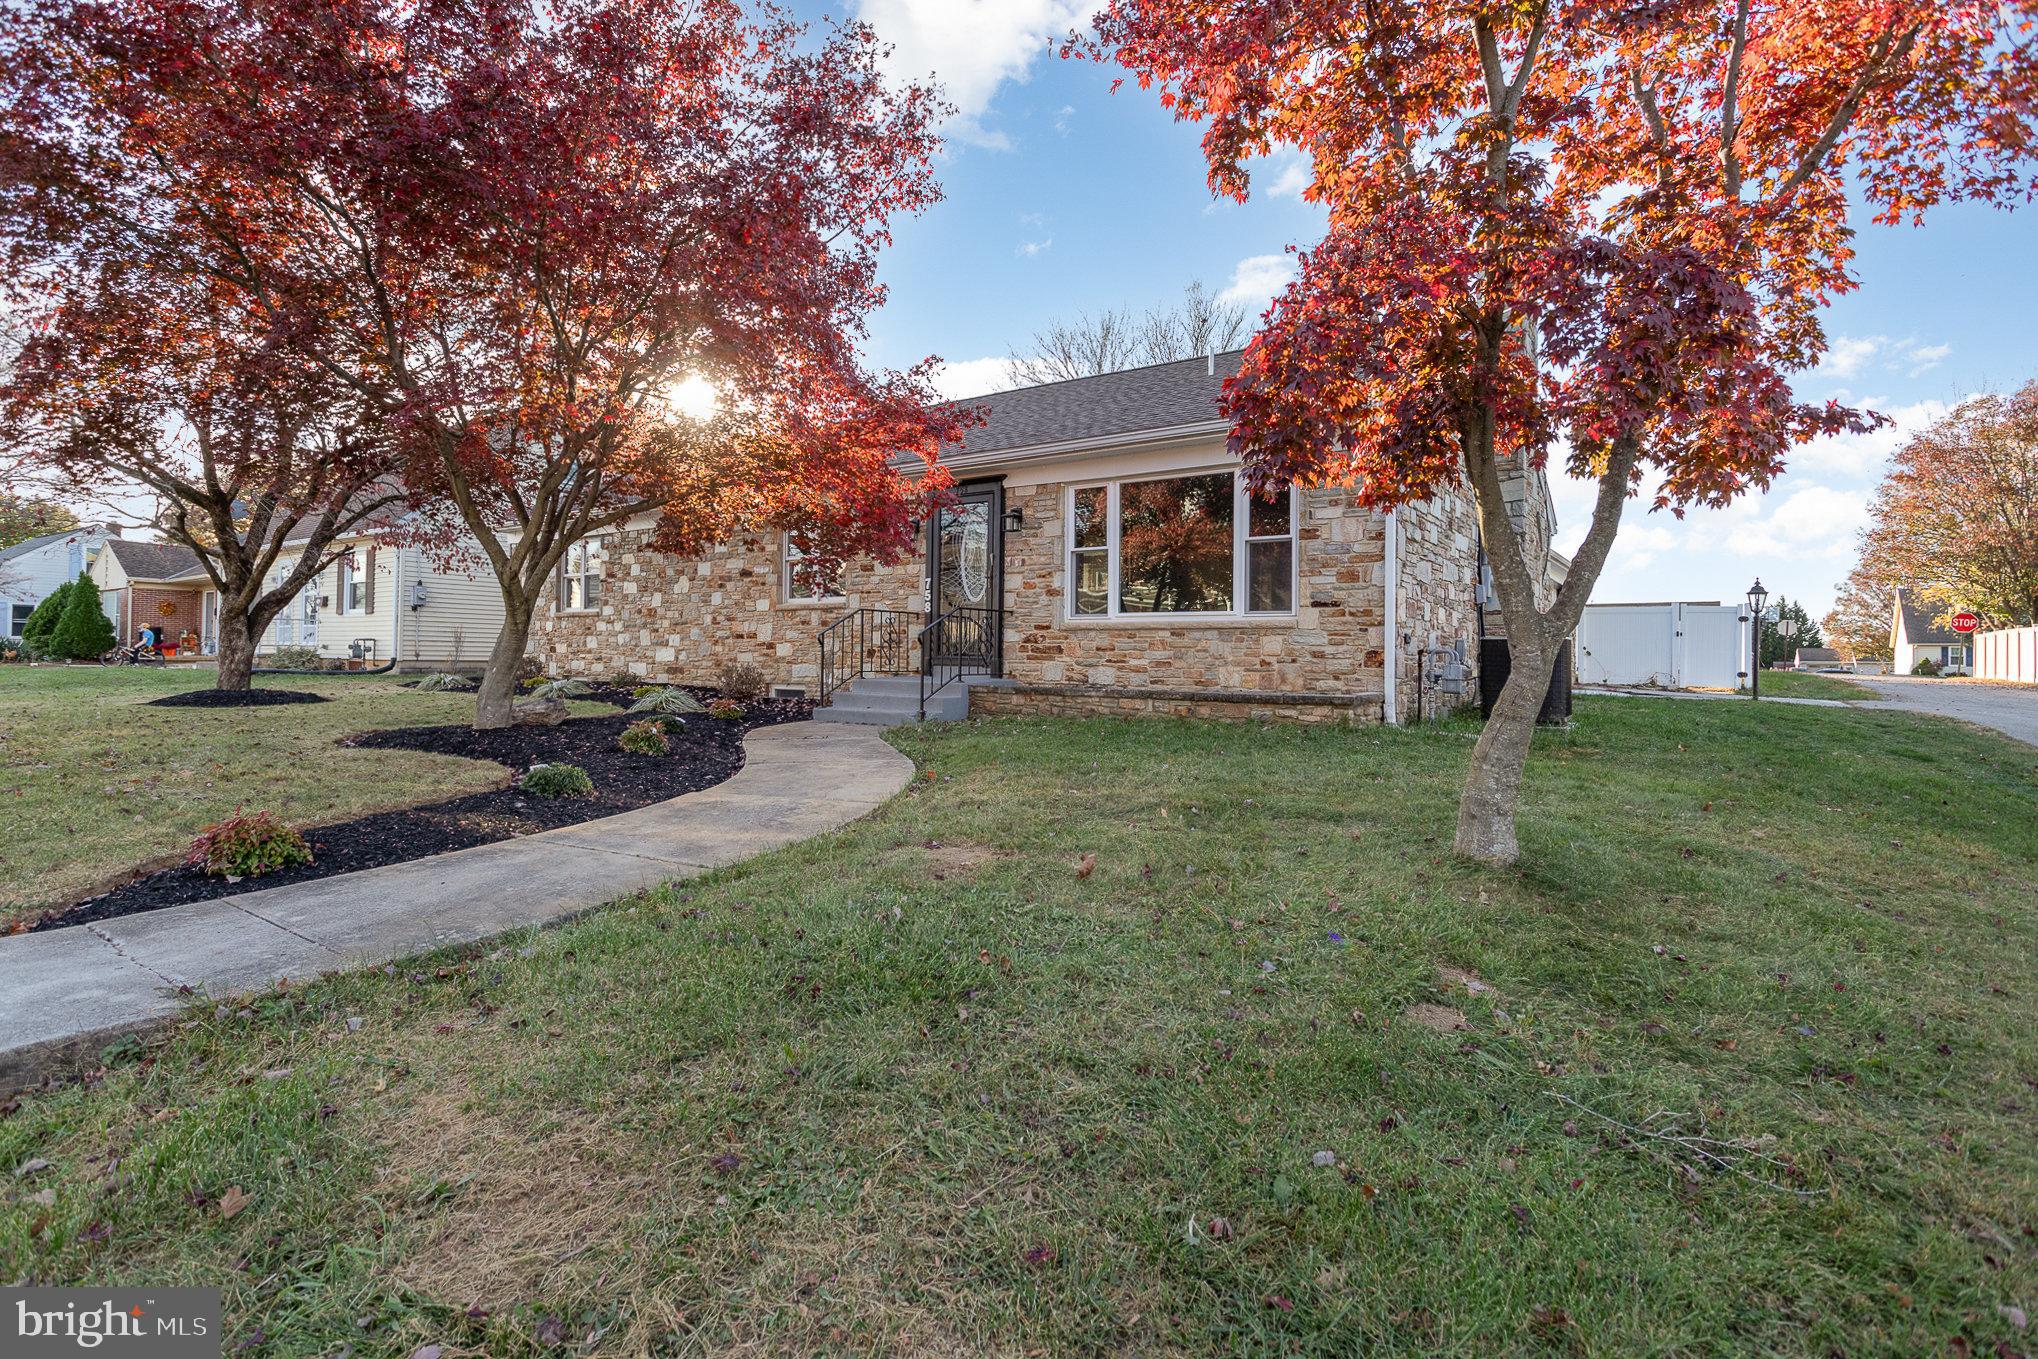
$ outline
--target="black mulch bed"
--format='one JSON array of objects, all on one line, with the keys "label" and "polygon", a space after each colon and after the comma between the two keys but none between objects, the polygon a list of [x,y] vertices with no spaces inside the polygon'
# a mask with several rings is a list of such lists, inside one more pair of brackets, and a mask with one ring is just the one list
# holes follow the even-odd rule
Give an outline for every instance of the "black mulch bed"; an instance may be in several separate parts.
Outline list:
[{"label": "black mulch bed", "polygon": [[[397,863],[570,825],[629,810],[716,785],[734,775],[743,765],[742,738],[747,731],[810,717],[810,700],[773,699],[747,704],[743,720],[729,721],[688,713],[685,731],[671,735],[671,753],[663,757],[629,755],[616,748],[616,737],[635,718],[625,715],[574,717],[556,726],[478,732],[464,726],[433,726],[367,732],[342,740],[353,747],[415,750],[493,760],[508,767],[504,787],[424,806],[381,813],[305,831],[314,862],[233,884],[182,865],[143,876],[99,896],[45,915],[30,926],[30,932],[95,922],[146,911]],[[596,789],[592,797],[545,799],[524,794],[514,783],[534,763],[572,763],[587,771]],[[584,697],[626,705],[632,700],[620,691],[599,690]]]},{"label": "black mulch bed", "polygon": [[216,708],[265,706],[327,702],[326,696],[306,692],[271,689],[252,689],[237,691],[225,691],[213,689],[195,689],[169,695],[149,702],[148,706]]}]

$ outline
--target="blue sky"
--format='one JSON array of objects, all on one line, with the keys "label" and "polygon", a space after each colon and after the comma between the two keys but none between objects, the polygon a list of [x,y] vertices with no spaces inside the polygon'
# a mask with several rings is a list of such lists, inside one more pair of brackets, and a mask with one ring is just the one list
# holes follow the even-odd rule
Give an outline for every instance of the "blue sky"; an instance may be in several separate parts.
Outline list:
[{"label": "blue sky", "polygon": [[[1314,243],[1321,218],[1299,199],[1293,165],[1270,163],[1246,205],[1211,202],[1194,127],[1175,123],[1132,83],[1112,96],[1113,70],[1053,58],[1047,45],[1079,20],[1085,6],[1065,0],[847,0],[807,12],[856,12],[896,46],[900,70],[937,73],[958,109],[940,173],[947,199],[923,217],[904,223],[883,270],[891,300],[872,322],[873,359],[900,366],[936,353],[951,365],[943,384],[957,396],[996,386],[999,361],[1047,322],[1085,310],[1168,301],[1196,278],[1259,309],[1284,278],[1284,249]],[[1849,399],[1894,417],[1895,429],[1805,448],[1767,495],[1682,520],[1632,507],[1596,599],[1737,599],[1752,577],[1823,612],[1853,559],[1852,544],[1885,457],[1903,436],[1970,394],[2037,378],[2038,207],[2015,214],[1960,206],[1937,213],[1920,229],[1859,225],[1861,291],[1836,303],[1827,321],[1834,348],[1823,369],[1800,380],[1801,395]],[[1590,488],[1557,479],[1565,547],[1581,532]]]}]

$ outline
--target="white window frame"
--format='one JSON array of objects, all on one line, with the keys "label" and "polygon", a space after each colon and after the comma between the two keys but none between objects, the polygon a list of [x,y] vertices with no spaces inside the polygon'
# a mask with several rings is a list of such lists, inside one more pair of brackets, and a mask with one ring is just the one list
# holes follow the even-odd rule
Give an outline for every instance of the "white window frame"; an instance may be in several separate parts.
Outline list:
[{"label": "white window frame", "polygon": [[782,604],[793,607],[802,607],[846,603],[847,595],[840,589],[846,570],[845,564],[838,563],[835,580],[837,588],[834,592],[822,594],[799,594],[796,581],[795,566],[810,555],[798,546],[792,532],[782,534],[780,577],[780,595]]},{"label": "white window frame", "polygon": [[344,616],[365,613],[366,590],[354,549],[348,549],[338,556],[336,564],[336,613]]},{"label": "white window frame", "polygon": [[[555,610],[562,614],[591,614],[599,612],[601,590],[597,588],[593,602],[589,604],[588,580],[606,581],[607,534],[590,534],[570,544],[560,558],[555,584]],[[581,585],[581,605],[567,604],[569,580],[578,580]],[[590,551],[597,549],[601,552],[595,569],[589,570],[588,559]],[[581,569],[576,572],[571,569],[576,549],[581,553]]]},{"label": "white window frame", "polygon": [[[1285,535],[1250,535],[1250,494],[1237,467],[1218,466],[1175,469],[1166,472],[1071,483],[1064,492],[1064,543],[1061,568],[1066,578],[1062,609],[1064,621],[1077,624],[1155,620],[1182,623],[1216,620],[1287,620],[1297,617],[1295,602],[1299,597],[1301,508],[1298,488],[1289,487],[1289,532]],[[1233,499],[1233,560],[1232,607],[1227,610],[1176,612],[1124,612],[1120,606],[1121,568],[1120,556],[1121,486],[1150,482],[1178,480],[1223,473],[1231,474]],[[1250,610],[1249,542],[1285,542],[1290,544],[1290,607],[1283,610]],[[1079,551],[1104,551],[1108,570],[1106,612],[1081,614],[1075,608],[1077,578],[1074,559]],[[1076,494],[1102,488],[1106,493],[1106,545],[1101,549],[1077,549],[1074,544]]]}]

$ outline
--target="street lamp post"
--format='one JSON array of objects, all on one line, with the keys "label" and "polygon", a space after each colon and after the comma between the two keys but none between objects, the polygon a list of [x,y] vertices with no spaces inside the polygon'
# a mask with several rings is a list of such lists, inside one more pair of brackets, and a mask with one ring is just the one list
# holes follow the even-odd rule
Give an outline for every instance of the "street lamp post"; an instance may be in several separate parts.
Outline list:
[{"label": "street lamp post", "polygon": [[1747,596],[1751,625],[1751,661],[1750,680],[1752,700],[1759,700],[1759,679],[1760,669],[1762,617],[1768,595],[1758,577],[1749,589]]}]

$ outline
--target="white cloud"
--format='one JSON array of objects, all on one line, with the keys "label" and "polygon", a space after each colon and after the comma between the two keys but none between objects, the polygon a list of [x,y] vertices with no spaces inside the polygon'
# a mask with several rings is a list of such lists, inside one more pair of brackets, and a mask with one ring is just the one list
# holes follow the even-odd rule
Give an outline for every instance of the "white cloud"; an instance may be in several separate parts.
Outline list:
[{"label": "white cloud", "polygon": [[1264,191],[1271,197],[1300,197],[1303,191],[1312,182],[1313,168],[1309,160],[1298,153],[1288,152],[1274,158],[1260,173],[1264,176]]},{"label": "white cloud", "polygon": [[958,112],[946,130],[953,138],[991,149],[1010,149],[1010,138],[984,123],[999,88],[1008,80],[1026,81],[1036,59],[1049,52],[1050,44],[1083,22],[1091,8],[1084,0],[850,0],[856,16],[872,25],[881,39],[895,47],[889,68],[903,79],[920,78],[932,74]]},{"label": "white cloud", "polygon": [[1952,345],[1943,343],[1938,345],[1916,347],[1909,351],[1908,357],[1912,365],[1906,374],[1910,377],[1916,377],[1939,366],[1952,351]]},{"label": "white cloud", "polygon": [[1052,125],[1055,131],[1065,136],[1068,133],[1075,110],[1072,105],[1064,105],[1055,113]]},{"label": "white cloud", "polygon": [[1050,249],[1053,243],[1052,237],[1048,237],[1037,241],[1024,241],[1015,249],[1015,254],[1028,258],[1036,257]]},{"label": "white cloud", "polygon": [[1220,302],[1260,308],[1295,278],[1294,258],[1286,254],[1267,254],[1248,257],[1240,261],[1235,267],[1231,282],[1218,296]]},{"label": "white cloud", "polygon": [[1878,370],[1918,377],[1940,366],[1954,350],[1948,343],[1924,345],[1915,337],[1896,339],[1883,335],[1858,337],[1840,336],[1834,338],[1827,354],[1813,376],[1829,381],[1853,378],[1868,370],[1872,362]]},{"label": "white cloud", "polygon": [[960,399],[1008,389],[1014,385],[1008,373],[1008,359],[995,357],[984,358],[944,362],[937,369],[932,379],[936,391],[946,399]]},{"label": "white cloud", "polygon": [[1860,373],[1864,366],[1886,343],[1885,337],[1851,337],[1841,336],[1835,338],[1816,373],[1821,376],[1840,379],[1850,378]]},{"label": "white cloud", "polygon": [[[1866,477],[1877,475],[1893,452],[1913,435],[1948,413],[1949,407],[1942,401],[1928,400],[1880,411],[1893,423],[1863,434],[1844,434],[1818,439],[1786,454],[1787,467],[1793,470],[1806,470],[1831,476]],[[1874,400],[1862,402],[1870,408],[1881,409]]]},{"label": "white cloud", "polygon": [[1843,566],[1853,558],[1857,533],[1868,523],[1869,491],[1812,484],[1798,487],[1774,501],[1770,496],[1744,498],[1724,510],[1708,515],[1694,515],[1693,548],[1712,541],[1735,556],[1762,561],[1821,561]]}]

